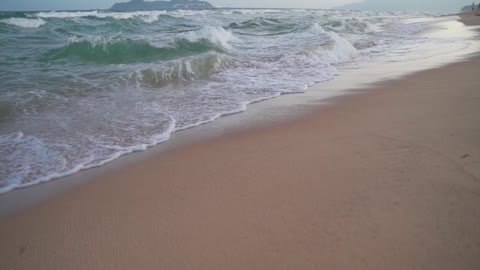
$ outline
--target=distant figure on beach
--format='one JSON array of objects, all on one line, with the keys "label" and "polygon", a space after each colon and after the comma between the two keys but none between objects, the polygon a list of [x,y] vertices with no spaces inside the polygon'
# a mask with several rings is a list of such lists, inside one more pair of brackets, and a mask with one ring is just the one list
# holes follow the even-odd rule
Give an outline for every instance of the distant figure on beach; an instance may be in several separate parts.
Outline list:
[{"label": "distant figure on beach", "polygon": [[475,9],[475,3],[473,1],[472,6],[472,11],[476,10]]}]

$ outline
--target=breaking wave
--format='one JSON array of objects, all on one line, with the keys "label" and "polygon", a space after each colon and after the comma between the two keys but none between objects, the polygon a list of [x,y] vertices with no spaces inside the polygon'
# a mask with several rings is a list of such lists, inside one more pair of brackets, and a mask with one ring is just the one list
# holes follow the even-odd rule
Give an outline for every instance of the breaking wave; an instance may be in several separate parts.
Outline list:
[{"label": "breaking wave", "polygon": [[135,72],[131,77],[134,78],[135,82],[151,88],[160,88],[168,85],[172,83],[184,82],[196,80],[207,79],[212,75],[235,66],[235,62],[233,58],[221,53],[209,53],[207,54],[193,57],[166,64],[160,67],[151,68]]},{"label": "breaking wave", "polygon": [[97,37],[93,36],[79,37],[74,36],[70,38],[64,47],[51,50],[44,57],[45,60],[58,60],[68,58],[78,59],[82,61],[104,64],[143,63],[149,62],[164,61],[196,55],[211,51],[223,52],[230,48],[229,42],[234,38],[233,34],[221,28],[210,27],[206,27],[196,31],[188,32],[180,34],[171,43],[157,46],[152,44],[146,40],[135,40],[127,38],[117,37]]},{"label": "breaking wave", "polygon": [[343,33],[347,32],[348,33],[369,33],[375,30],[375,27],[371,23],[355,18],[338,18],[334,17],[329,19],[321,24],[323,28],[329,31],[341,32]]},{"label": "breaking wave", "polygon": [[101,19],[110,18],[117,20],[124,20],[136,18],[142,19],[145,23],[152,23],[158,20],[160,15],[164,15],[168,12],[164,11],[148,11],[126,12],[109,12],[89,11],[67,12],[57,12],[54,11],[50,12],[41,12],[34,14],[35,17],[40,18],[50,18],[63,19],[86,18],[97,18]]},{"label": "breaking wave", "polygon": [[57,60],[67,58],[75,58],[83,61],[96,63],[107,64],[135,63],[163,61],[184,57],[213,50],[220,50],[210,43],[201,41],[197,42],[190,42],[186,40],[178,40],[171,46],[157,47],[144,40],[136,40],[120,38],[90,38],[92,37],[82,38],[74,37],[69,40],[66,46],[48,52],[45,58],[47,60]]},{"label": "breaking wave", "polygon": [[39,19],[32,19],[17,17],[13,17],[11,18],[1,19],[0,22],[11,25],[24,28],[38,28],[41,26],[46,24],[46,23],[43,19],[37,18]]}]

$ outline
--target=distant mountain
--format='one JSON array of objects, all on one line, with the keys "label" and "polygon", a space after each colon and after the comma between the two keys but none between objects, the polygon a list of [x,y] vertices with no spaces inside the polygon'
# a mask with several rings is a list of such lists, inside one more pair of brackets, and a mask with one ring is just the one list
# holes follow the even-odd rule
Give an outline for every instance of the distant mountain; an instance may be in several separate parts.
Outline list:
[{"label": "distant mountain", "polygon": [[401,11],[415,11],[438,12],[458,12],[461,7],[472,2],[474,0],[438,0],[434,1],[416,0],[364,0],[363,2],[355,3],[342,6],[338,7],[340,9],[367,10]]},{"label": "distant mountain", "polygon": [[181,0],[161,1],[157,1],[149,2],[142,0],[132,0],[129,2],[117,3],[112,6],[110,10],[115,11],[134,11],[157,10],[180,9],[196,9],[194,10],[203,9],[212,9],[215,7],[209,3],[204,1],[192,0]]}]

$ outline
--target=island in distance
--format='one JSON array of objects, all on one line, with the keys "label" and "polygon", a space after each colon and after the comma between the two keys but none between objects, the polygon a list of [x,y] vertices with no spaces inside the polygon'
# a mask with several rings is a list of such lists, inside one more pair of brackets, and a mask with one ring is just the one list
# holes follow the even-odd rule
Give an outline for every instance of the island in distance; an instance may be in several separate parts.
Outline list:
[{"label": "island in distance", "polygon": [[158,10],[181,9],[214,9],[215,7],[209,3],[204,1],[192,0],[181,0],[161,1],[157,1],[149,2],[142,0],[132,0],[128,2],[117,3],[112,6],[109,10],[116,11],[135,11]]}]

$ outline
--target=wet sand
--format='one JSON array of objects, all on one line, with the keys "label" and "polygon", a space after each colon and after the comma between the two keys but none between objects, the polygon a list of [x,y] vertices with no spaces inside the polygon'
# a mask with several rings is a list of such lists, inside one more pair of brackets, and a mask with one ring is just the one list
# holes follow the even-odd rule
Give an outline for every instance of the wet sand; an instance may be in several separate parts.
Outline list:
[{"label": "wet sand", "polygon": [[443,269],[480,269],[480,57],[472,56],[468,61],[414,74],[401,79],[376,84],[353,95],[337,98],[333,106],[325,106],[298,120],[230,135],[177,149],[105,175],[87,184],[0,220],[0,269]]}]

